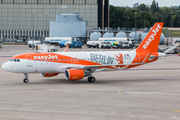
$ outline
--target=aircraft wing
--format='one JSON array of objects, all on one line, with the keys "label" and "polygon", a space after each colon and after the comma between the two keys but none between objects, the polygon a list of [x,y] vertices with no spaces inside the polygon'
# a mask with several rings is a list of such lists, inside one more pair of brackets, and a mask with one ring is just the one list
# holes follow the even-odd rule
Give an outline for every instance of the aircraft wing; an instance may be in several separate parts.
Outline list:
[{"label": "aircraft wing", "polygon": [[144,64],[142,63],[136,63],[132,64],[128,63],[130,64],[123,64],[109,65],[90,65],[86,66],[82,65],[78,66],[74,66],[70,67],[70,66],[65,69],[95,69],[108,68],[115,68],[122,67],[126,67],[130,65],[135,65]]},{"label": "aircraft wing", "polygon": [[55,72],[62,73],[64,73],[66,69],[84,69],[82,70],[90,69],[94,71],[97,69],[107,68],[116,69],[126,67],[130,65],[139,65],[144,63],[136,63],[132,64],[128,63],[130,64],[124,64],[110,65],[76,65],[70,64],[72,65],[68,64],[70,65],[60,65],[55,68]]},{"label": "aircraft wing", "polygon": [[142,71],[147,70],[180,70],[180,68],[176,67],[153,67],[155,68],[151,67],[135,67],[137,68],[132,68],[125,70],[128,71],[137,71],[144,70]]}]

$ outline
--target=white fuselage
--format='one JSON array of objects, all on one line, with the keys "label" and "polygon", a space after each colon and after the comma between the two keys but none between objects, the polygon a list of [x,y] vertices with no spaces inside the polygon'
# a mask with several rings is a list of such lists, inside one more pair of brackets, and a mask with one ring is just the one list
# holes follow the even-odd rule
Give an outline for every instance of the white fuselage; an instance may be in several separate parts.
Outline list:
[{"label": "white fuselage", "polygon": [[[135,51],[115,52],[110,52],[106,51],[108,52],[62,52],[52,53],[54,54],[58,54],[53,57],[52,57],[51,53],[46,53],[48,54],[44,55],[40,53],[34,53],[33,55],[29,54],[25,57],[30,59],[19,59],[19,62],[9,61],[5,63],[2,67],[2,68],[6,68],[6,71],[20,73],[59,73],[64,72],[67,67],[70,66],[78,66],[104,65],[117,65],[121,62],[119,61],[124,62],[120,64],[131,64],[134,59],[135,59],[136,53]],[[125,67],[119,67],[119,68],[114,66],[115,68],[116,69],[106,68],[101,69],[101,71],[106,70],[121,70],[127,68]],[[117,56],[119,57],[121,55],[120,54],[124,57],[119,58],[117,58]],[[59,55],[63,56],[64,57],[59,57]],[[51,56],[51,58],[48,57]],[[137,62],[139,61],[138,59]]]}]

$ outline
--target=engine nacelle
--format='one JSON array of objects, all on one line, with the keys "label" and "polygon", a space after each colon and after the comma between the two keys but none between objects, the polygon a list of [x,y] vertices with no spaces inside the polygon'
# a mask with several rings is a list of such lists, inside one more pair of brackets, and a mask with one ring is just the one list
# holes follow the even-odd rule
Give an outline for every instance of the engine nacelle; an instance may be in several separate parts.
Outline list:
[{"label": "engine nacelle", "polygon": [[78,69],[67,69],[65,72],[65,76],[66,80],[70,80],[73,81],[83,79],[85,75],[84,70]]},{"label": "engine nacelle", "polygon": [[53,77],[58,75],[60,73],[42,73],[40,74],[44,77]]}]

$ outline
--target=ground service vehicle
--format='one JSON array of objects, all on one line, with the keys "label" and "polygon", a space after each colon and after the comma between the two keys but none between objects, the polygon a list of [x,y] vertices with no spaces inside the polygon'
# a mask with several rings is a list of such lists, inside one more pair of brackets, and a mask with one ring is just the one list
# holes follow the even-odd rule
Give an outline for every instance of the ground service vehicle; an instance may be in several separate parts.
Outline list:
[{"label": "ground service vehicle", "polygon": [[[180,52],[180,38],[176,38],[178,39],[175,39],[175,44],[170,45],[169,48],[164,52],[168,53],[172,53],[176,54]],[[167,52],[168,51],[170,52]]]},{"label": "ground service vehicle", "polygon": [[99,48],[106,48],[110,49],[111,47],[111,43],[109,42],[103,41],[99,41],[100,45],[99,43]]},{"label": "ground service vehicle", "polygon": [[180,46],[180,38],[176,38],[178,39],[175,39],[175,44],[179,44]]},{"label": "ground service vehicle", "polygon": [[43,43],[39,40],[29,40],[27,43],[27,44],[30,48],[37,45],[41,44]]},{"label": "ground service vehicle", "polygon": [[113,42],[112,47],[112,48],[116,48],[119,49],[120,47],[120,43],[122,42]]},{"label": "ground service vehicle", "polygon": [[44,77],[51,77],[56,76],[61,73],[65,75],[65,79],[68,80],[74,81],[82,79],[88,76],[87,80],[90,82],[94,82],[97,80],[91,75],[96,72],[107,71],[124,70],[138,66],[158,60],[158,59],[166,56],[166,54],[158,52],[157,52],[163,26],[163,23],[156,23],[145,38],[141,43],[137,49],[130,51],[108,51],[92,52],[94,51],[86,52],[60,52],[38,53],[25,53],[13,56],[10,60],[6,62],[2,65],[2,69],[9,72],[17,73],[21,73],[25,74],[24,83],[28,83],[28,75],[31,73],[40,73]]},{"label": "ground service vehicle", "polygon": [[50,52],[56,52],[59,50],[54,47],[56,46],[43,44],[41,45],[36,45],[35,48],[35,52],[39,53]]},{"label": "ground service vehicle", "polygon": [[[117,48],[120,41],[121,42],[129,42],[130,46],[132,45],[134,40],[130,39],[131,38],[121,37],[114,37],[110,38],[99,38],[98,42],[99,41],[103,41],[110,42],[112,47],[114,48]],[[113,47],[113,46],[114,46],[115,47]]]},{"label": "ground service vehicle", "polygon": [[127,48],[127,49],[132,47],[130,46],[129,42],[120,42],[120,48],[122,49]]},{"label": "ground service vehicle", "polygon": [[71,44],[72,41],[60,41],[59,43],[59,47],[61,47],[62,48],[67,46],[67,44]]},{"label": "ground service vehicle", "polygon": [[69,48],[81,48],[82,46],[82,45],[81,41],[72,41],[70,45],[69,44]]},{"label": "ground service vehicle", "polygon": [[47,41],[52,45],[59,45],[59,42],[64,41],[72,41],[72,38],[70,37],[47,37],[46,36],[45,41]]},{"label": "ground service vehicle", "polygon": [[94,48],[98,48],[99,47],[99,43],[101,42],[97,41],[87,41],[87,47],[89,48],[93,47]]}]

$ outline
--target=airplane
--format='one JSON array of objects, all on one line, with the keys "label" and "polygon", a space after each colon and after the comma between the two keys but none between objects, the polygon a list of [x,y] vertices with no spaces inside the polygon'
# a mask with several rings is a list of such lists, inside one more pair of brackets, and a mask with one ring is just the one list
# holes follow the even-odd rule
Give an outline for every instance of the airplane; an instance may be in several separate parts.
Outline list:
[{"label": "airplane", "polygon": [[166,54],[164,53],[157,52],[158,50],[159,43],[162,30],[163,26],[163,22],[159,22],[154,24],[154,25],[148,34],[138,47],[137,49],[130,51],[113,51],[85,52],[67,52],[67,48],[63,52],[41,53],[26,53],[13,56],[10,60],[6,62],[2,65],[2,69],[9,72],[18,73],[24,73],[25,77],[24,80],[23,78],[24,83],[28,83],[28,75],[34,73],[40,73],[44,77],[51,77],[56,76],[61,73],[65,74],[65,79],[67,80],[74,81],[82,79],[85,77],[87,77],[88,82],[94,82],[96,81],[95,77],[92,76],[92,73],[104,71],[124,70],[142,65],[155,61],[162,57],[166,57]]}]

